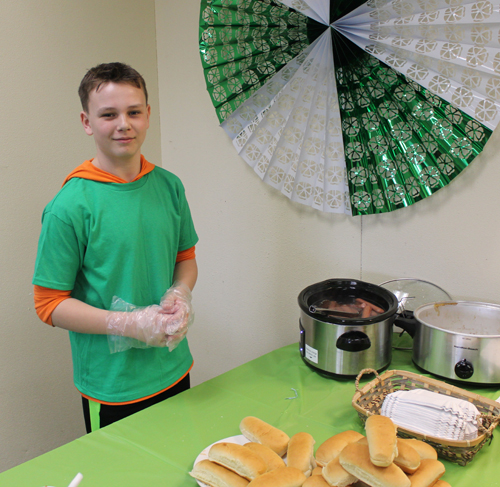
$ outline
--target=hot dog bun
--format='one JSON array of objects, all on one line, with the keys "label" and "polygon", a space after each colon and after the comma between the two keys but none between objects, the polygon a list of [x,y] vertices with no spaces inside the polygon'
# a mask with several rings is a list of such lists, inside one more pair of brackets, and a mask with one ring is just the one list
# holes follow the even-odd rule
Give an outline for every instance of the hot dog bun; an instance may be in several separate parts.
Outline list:
[{"label": "hot dog bun", "polygon": [[419,468],[421,461],[419,453],[412,447],[410,443],[405,442],[401,439],[397,437],[397,445],[398,455],[394,458],[394,463],[402,469],[405,473],[413,474]]},{"label": "hot dog bun", "polygon": [[301,487],[306,479],[305,475],[298,469],[291,467],[281,467],[270,472],[264,474],[251,481],[248,485],[248,487]]},{"label": "hot dog bun", "polygon": [[413,474],[409,476],[411,483],[411,487],[426,487],[433,486],[436,482],[445,472],[445,468],[443,464],[437,460],[431,459],[423,459],[420,466],[417,471]]},{"label": "hot dog bun", "polygon": [[282,456],[287,452],[288,443],[290,438],[286,433],[255,417],[249,416],[243,419],[240,424],[240,431],[249,441],[260,443],[269,447],[279,455]]},{"label": "hot dog bun", "polygon": [[[418,452],[407,443],[399,443],[403,440],[397,437],[398,456],[394,459],[394,463],[399,467],[406,473],[411,474],[415,472],[420,465],[421,460]],[[358,443],[364,445],[368,445],[367,437],[364,437],[357,442]]]},{"label": "hot dog bun", "polygon": [[443,480],[439,480],[431,487],[451,487],[451,485],[447,482]]},{"label": "hot dog bun", "polygon": [[311,475],[313,469],[316,465],[314,458],[314,446],[315,440],[309,433],[301,432],[292,436],[288,444],[287,455],[287,466],[296,468],[300,470],[308,477]]},{"label": "hot dog bun", "polygon": [[327,465],[332,460],[338,456],[342,450],[347,444],[355,442],[364,437],[362,434],[352,430],[348,430],[341,433],[339,433],[331,437],[322,443],[318,448],[315,456],[317,464],[323,467]]},{"label": "hot dog bun", "polygon": [[397,439],[403,443],[407,443],[415,449],[419,454],[422,460],[423,458],[433,459],[437,460],[438,456],[437,452],[432,446],[425,442],[417,439]]},{"label": "hot dog bun", "polygon": [[379,415],[368,416],[365,426],[367,435],[370,458],[373,464],[380,467],[388,467],[397,455],[397,446],[396,437],[397,429],[391,419],[387,417]]},{"label": "hot dog bun", "polygon": [[259,443],[249,442],[244,445],[244,447],[248,448],[258,455],[264,460],[267,465],[267,471],[286,466],[284,460],[275,452],[268,447]]},{"label": "hot dog bun", "polygon": [[208,460],[202,460],[195,465],[189,475],[198,480],[207,484],[212,487],[248,487],[249,481],[222,466]]},{"label": "hot dog bun", "polygon": [[243,477],[251,480],[267,471],[267,464],[258,454],[243,446],[235,443],[220,442],[213,445],[208,452],[208,459],[221,465]]},{"label": "hot dog bun", "polygon": [[340,463],[339,456],[329,462],[325,467],[323,467],[322,475],[329,485],[337,487],[345,487],[354,483],[357,481],[357,477],[354,476],[345,470]]},{"label": "hot dog bun", "polygon": [[343,468],[355,477],[373,487],[411,487],[410,478],[398,467],[394,464],[391,464],[387,467],[379,467],[374,465],[371,460],[368,446],[358,443],[351,443],[344,448],[339,457],[339,461]]},{"label": "hot dog bun", "polygon": [[330,484],[320,475],[312,475],[311,477],[307,478],[305,482],[303,483],[302,487],[330,487]]}]

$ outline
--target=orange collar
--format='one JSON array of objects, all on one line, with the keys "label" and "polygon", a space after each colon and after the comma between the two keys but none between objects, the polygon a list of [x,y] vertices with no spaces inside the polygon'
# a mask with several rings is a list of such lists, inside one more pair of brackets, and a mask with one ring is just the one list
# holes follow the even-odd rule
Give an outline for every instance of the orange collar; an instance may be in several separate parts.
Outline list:
[{"label": "orange collar", "polygon": [[[82,164],[73,170],[65,179],[62,186],[64,186],[71,178],[81,178],[100,182],[123,183],[127,183],[128,181],[98,168],[92,164],[93,159],[87,160]],[[155,165],[149,162],[141,154],[141,169],[139,174],[131,182],[136,181],[146,174],[152,171],[155,167]]]}]

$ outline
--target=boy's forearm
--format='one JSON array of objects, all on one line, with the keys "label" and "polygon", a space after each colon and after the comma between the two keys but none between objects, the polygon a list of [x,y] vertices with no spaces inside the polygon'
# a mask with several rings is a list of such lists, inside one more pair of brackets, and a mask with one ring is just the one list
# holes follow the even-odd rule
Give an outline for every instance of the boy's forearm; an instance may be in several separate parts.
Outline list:
[{"label": "boy's forearm", "polygon": [[52,322],[54,326],[68,330],[81,333],[100,334],[106,334],[106,320],[108,311],[96,308],[74,298],[70,298],[63,301],[56,307],[52,313]]},{"label": "boy's forearm", "polygon": [[198,270],[197,266],[196,259],[188,259],[190,260],[179,261],[175,266],[173,278],[173,282],[181,282],[186,284],[192,291],[194,287],[197,280],[198,274]]},{"label": "boy's forearm", "polygon": [[103,310],[93,307],[73,298],[69,298],[59,304],[52,314],[52,322],[55,326],[79,333],[109,335],[133,338],[145,343],[150,346],[161,347],[168,346],[168,328],[170,316],[157,304],[152,305],[142,308],[138,308],[129,312]]},{"label": "boy's forearm", "polygon": [[[69,298],[61,302],[54,310],[51,316],[53,325],[67,330],[80,333],[99,334],[108,334],[107,325],[108,311],[93,307],[79,300],[73,298]],[[173,280],[184,283],[192,290],[197,280],[198,272],[196,258],[179,262],[175,266]]]}]

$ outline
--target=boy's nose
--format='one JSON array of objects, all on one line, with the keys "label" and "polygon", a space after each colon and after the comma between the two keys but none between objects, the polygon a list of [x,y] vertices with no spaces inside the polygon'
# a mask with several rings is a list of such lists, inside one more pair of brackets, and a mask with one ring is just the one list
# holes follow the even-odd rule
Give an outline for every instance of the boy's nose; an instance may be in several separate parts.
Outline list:
[{"label": "boy's nose", "polygon": [[127,130],[130,128],[130,123],[127,116],[123,116],[119,118],[118,130],[122,131]]}]

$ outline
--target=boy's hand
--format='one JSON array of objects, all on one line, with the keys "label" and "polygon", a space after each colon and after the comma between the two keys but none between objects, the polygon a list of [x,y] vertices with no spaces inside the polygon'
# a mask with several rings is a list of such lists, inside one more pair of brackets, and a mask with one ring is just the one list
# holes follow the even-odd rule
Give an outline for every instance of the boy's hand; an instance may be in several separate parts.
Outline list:
[{"label": "boy's hand", "polygon": [[107,317],[107,327],[108,335],[118,336],[132,338],[138,340],[148,346],[159,347],[163,347],[167,345],[167,339],[168,317],[160,306],[156,305],[152,305],[144,308],[137,308],[131,311],[111,311]]},{"label": "boy's hand", "polygon": [[191,291],[187,285],[181,282],[175,282],[171,288],[169,288],[161,300],[160,305],[167,318],[167,334],[170,336],[167,343],[171,352],[185,336],[189,327],[194,320],[194,312],[192,306],[192,296]]},{"label": "boy's hand", "polygon": [[191,303],[192,296],[188,286],[180,282],[176,282],[165,294],[162,299],[160,305],[155,305],[139,308],[116,297],[114,299],[106,320],[107,325],[108,341],[111,353],[127,350],[131,348],[162,347],[168,347],[170,351],[174,350],[184,338],[194,319],[194,314]]},{"label": "boy's hand", "polygon": [[185,330],[180,331],[176,334],[167,336],[167,346],[169,349],[169,351],[173,351],[184,338],[186,335],[188,331],[188,327],[187,326],[183,329]]},{"label": "boy's hand", "polygon": [[167,333],[168,324],[166,317],[163,313],[161,307],[157,305],[152,305],[145,308],[133,312],[132,315],[133,323],[131,329],[133,337],[145,343],[149,346],[158,347],[162,347],[166,346],[168,331]]}]

